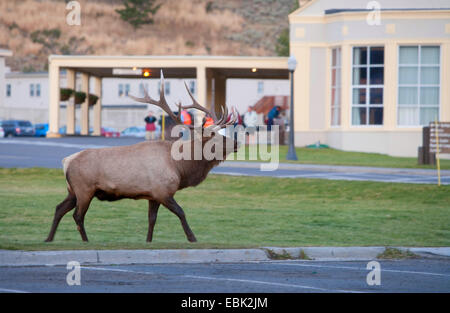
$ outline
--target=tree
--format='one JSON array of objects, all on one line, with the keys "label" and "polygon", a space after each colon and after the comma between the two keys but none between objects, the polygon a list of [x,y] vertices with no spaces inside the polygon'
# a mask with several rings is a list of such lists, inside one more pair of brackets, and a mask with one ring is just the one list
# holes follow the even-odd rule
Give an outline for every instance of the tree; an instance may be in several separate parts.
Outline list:
[{"label": "tree", "polygon": [[[284,28],[286,29],[283,29],[279,36],[278,35],[277,42],[275,48],[275,50],[278,56],[288,56],[290,55],[289,48],[289,28]],[[291,13],[299,8],[299,2],[298,0],[294,0],[292,4],[292,7],[290,11]]]},{"label": "tree", "polygon": [[155,4],[156,0],[122,0],[125,8],[121,9],[117,9],[116,12],[120,14],[121,19],[129,23],[136,29],[145,24],[153,24],[154,22],[153,17],[161,6],[161,4]]}]

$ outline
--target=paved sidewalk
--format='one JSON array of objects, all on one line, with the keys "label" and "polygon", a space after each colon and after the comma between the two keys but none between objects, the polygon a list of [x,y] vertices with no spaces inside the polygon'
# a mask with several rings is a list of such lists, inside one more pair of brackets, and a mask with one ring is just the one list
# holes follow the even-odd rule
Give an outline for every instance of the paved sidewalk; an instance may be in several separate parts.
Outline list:
[{"label": "paved sidewalk", "polygon": [[[271,247],[252,249],[189,249],[155,250],[80,250],[58,251],[24,251],[0,250],[0,266],[30,266],[65,265],[71,261],[76,261],[82,264],[99,265],[122,264],[153,264],[186,263],[219,263],[242,262],[254,262],[291,259],[295,260],[340,261],[372,260],[385,251],[385,247],[295,247],[291,248]],[[394,247],[402,251],[409,251],[420,256],[427,256],[450,257],[450,247],[426,248],[428,247],[418,248]]]}]

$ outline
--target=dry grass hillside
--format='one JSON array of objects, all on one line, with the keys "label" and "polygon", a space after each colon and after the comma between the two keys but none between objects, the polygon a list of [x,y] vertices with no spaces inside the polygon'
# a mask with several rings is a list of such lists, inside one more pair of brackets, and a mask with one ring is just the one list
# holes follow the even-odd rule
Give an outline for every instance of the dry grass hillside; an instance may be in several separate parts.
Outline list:
[{"label": "dry grass hillside", "polygon": [[275,45],[277,37],[288,24],[287,16],[293,5],[294,0],[161,0],[162,5],[155,16],[155,23],[135,30],[126,22],[122,21],[115,10],[123,7],[121,0],[79,0],[81,7],[81,26],[69,26],[66,22],[66,1],[60,0],[0,0],[0,47],[7,48],[13,51],[13,57],[7,59],[7,64],[12,70],[27,71],[37,71],[46,70],[48,54],[52,54],[139,55],[257,55],[275,55]]}]

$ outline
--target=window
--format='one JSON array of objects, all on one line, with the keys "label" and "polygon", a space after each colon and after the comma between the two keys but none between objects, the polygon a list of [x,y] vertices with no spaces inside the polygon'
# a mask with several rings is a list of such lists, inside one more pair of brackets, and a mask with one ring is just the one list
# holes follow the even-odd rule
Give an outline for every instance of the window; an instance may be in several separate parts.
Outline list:
[{"label": "window", "polygon": [[6,95],[7,97],[11,97],[11,84],[7,84],[6,87]]},{"label": "window", "polygon": [[189,86],[190,92],[193,94],[195,94],[195,81],[190,81]]},{"label": "window", "polygon": [[36,96],[39,97],[41,96],[41,86],[40,84],[36,84]]},{"label": "window", "polygon": [[383,102],[384,80],[384,47],[353,47],[353,64],[352,68],[353,72],[352,85],[352,125],[383,125]]},{"label": "window", "polygon": [[427,125],[432,121],[439,119],[440,89],[440,46],[401,46],[399,49],[399,76],[398,95],[398,125],[405,126],[414,126]]},{"label": "window", "polygon": [[30,97],[34,97],[34,84],[30,84],[29,87],[29,91]]},{"label": "window", "polygon": [[170,95],[170,82],[166,82],[164,83],[165,89],[165,95]]},{"label": "window", "polygon": [[257,85],[257,92],[258,94],[262,94],[264,90],[264,83],[263,81],[259,81]]},{"label": "window", "polygon": [[139,91],[142,98],[145,94],[145,91],[148,91],[148,83],[140,83],[139,87]]},{"label": "window", "polygon": [[332,48],[331,72],[331,126],[339,126],[341,123],[341,89],[341,48]]},{"label": "window", "polygon": [[125,96],[129,97],[128,96],[130,91],[130,85],[129,84],[125,84]]},{"label": "window", "polygon": [[124,93],[123,84],[119,84],[118,92],[118,96],[121,97],[122,97]]}]

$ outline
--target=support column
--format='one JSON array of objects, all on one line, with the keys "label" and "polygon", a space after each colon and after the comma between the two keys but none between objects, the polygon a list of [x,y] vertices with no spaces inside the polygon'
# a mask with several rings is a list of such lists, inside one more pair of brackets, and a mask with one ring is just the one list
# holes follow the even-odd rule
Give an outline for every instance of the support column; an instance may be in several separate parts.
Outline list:
[{"label": "support column", "polygon": [[205,67],[201,66],[198,66],[196,70],[197,90],[197,101],[202,105],[207,107],[207,86],[206,71]]},{"label": "support column", "polygon": [[93,110],[94,115],[93,117],[94,119],[93,124],[93,135],[96,136],[100,136],[101,134],[102,116],[101,118],[102,104],[102,78],[98,77],[94,77],[94,92],[98,97],[97,103],[94,105]]},{"label": "support column", "polygon": [[[68,101],[66,110],[67,124],[66,134],[69,135],[74,135],[75,133],[75,99],[74,94]],[[75,70],[67,69],[67,88],[69,88],[75,90],[76,86],[76,74]]]},{"label": "support column", "polygon": [[201,104],[203,105],[207,108],[210,109],[214,100],[213,98],[214,92],[214,87],[213,83],[214,81],[213,77],[214,78],[213,74],[212,69],[206,69],[205,76],[206,74],[206,102]]},{"label": "support column", "polygon": [[60,105],[60,78],[59,67],[52,62],[50,62],[49,65],[49,130],[46,136],[50,138],[61,137],[59,130]]},{"label": "support column", "polygon": [[89,74],[85,73],[81,73],[81,91],[86,93],[86,97],[84,102],[81,105],[81,135],[89,135]]},{"label": "support column", "polygon": [[218,75],[214,77],[215,79],[215,88],[214,86],[215,91],[214,95],[214,99],[216,114],[218,117],[221,116],[222,112],[221,108],[222,106],[226,106],[226,78]]}]

